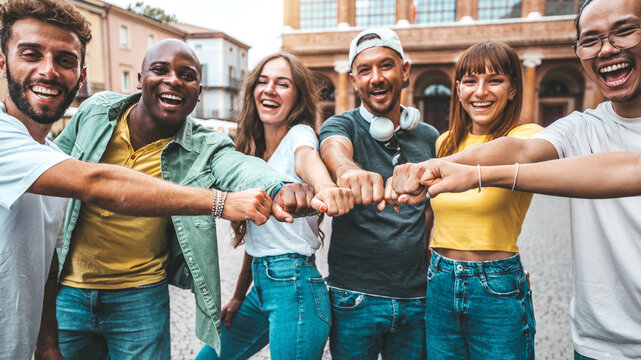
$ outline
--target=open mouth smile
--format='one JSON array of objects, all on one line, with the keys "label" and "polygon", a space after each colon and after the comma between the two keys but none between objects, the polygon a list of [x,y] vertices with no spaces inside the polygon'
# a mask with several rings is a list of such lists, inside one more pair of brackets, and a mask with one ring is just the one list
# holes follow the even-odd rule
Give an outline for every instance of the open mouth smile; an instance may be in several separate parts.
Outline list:
[{"label": "open mouth smile", "polygon": [[259,103],[264,107],[270,109],[276,109],[280,107],[280,103],[279,105],[277,102],[270,100],[263,100]]},{"label": "open mouth smile", "polygon": [[633,67],[631,63],[626,61],[623,61],[618,63],[606,66],[601,67],[597,70],[600,76],[608,86],[613,87],[623,84],[629,77],[632,72]]},{"label": "open mouth smile", "polygon": [[162,104],[171,109],[172,108],[178,107],[182,102],[183,104],[183,98],[180,96],[175,94],[167,93],[163,93],[158,96],[158,98]]},{"label": "open mouth smile", "polygon": [[51,99],[57,96],[61,93],[60,89],[46,87],[41,85],[34,85],[30,87],[31,91],[38,97],[44,99]]}]

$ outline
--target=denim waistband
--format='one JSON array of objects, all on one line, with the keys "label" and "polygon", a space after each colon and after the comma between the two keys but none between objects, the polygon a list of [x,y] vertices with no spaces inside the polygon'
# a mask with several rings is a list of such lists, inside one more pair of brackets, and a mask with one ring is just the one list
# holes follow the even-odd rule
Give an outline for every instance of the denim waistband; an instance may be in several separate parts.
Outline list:
[{"label": "denim waistband", "polygon": [[508,258],[498,260],[480,261],[460,261],[447,258],[433,251],[430,266],[433,269],[437,269],[441,271],[448,271],[463,276],[474,276],[482,273],[486,274],[491,273],[497,274],[506,273],[510,273],[523,270],[522,264],[518,253]]},{"label": "denim waistband", "polygon": [[301,260],[304,262],[315,263],[315,254],[308,256],[303,255],[295,253],[289,253],[285,254],[282,254],[270,256],[266,256],[253,259],[253,263],[260,263],[277,261],[286,259]]}]

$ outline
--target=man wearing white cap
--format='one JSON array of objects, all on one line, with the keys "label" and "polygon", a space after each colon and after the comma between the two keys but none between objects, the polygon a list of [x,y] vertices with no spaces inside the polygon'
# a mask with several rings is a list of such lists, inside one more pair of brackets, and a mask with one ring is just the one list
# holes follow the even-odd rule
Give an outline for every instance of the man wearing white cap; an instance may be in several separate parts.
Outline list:
[{"label": "man wearing white cap", "polygon": [[432,218],[429,206],[404,206],[397,212],[391,207],[386,208],[384,182],[392,175],[394,166],[408,162],[421,161],[435,156],[435,143],[438,133],[434,128],[421,122],[419,110],[401,105],[401,90],[409,84],[410,63],[404,60],[404,53],[398,35],[389,29],[369,29],[358,34],[350,44],[349,59],[351,67],[350,80],[362,103],[360,107],[328,119],[321,128],[321,155],[338,186],[352,188],[357,206],[349,214],[334,218],[329,256],[329,282],[333,324],[330,336],[330,347],[333,359],[377,359],[380,353],[383,359],[425,359],[425,310],[426,272],[428,262],[426,240],[431,228]]}]

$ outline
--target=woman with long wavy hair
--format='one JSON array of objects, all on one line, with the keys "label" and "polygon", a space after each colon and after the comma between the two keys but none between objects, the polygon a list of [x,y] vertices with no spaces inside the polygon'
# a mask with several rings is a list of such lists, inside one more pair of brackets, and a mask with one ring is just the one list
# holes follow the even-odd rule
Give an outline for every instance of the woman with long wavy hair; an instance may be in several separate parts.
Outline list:
[{"label": "woman with long wavy hair", "polygon": [[[483,188],[479,176],[479,188],[460,193],[443,193],[430,201],[434,214],[434,231],[431,243],[433,253],[428,273],[428,286],[426,300],[426,323],[428,356],[429,360],[448,359],[534,359],[534,343],[535,325],[529,283],[519,257],[517,239],[533,194],[497,188]],[[514,50],[506,44],[498,41],[476,43],[465,51],[456,64],[450,111],[450,129],[437,140],[437,152],[440,157],[449,156],[478,144],[504,136],[529,138],[542,128],[534,124],[519,125],[523,87],[520,61]]]},{"label": "woman with long wavy hair", "polygon": [[[270,343],[271,359],[320,359],[329,333],[331,314],[328,292],[323,278],[315,266],[314,252],[322,245],[319,235],[319,216],[294,218],[293,223],[280,223],[272,217],[267,223],[259,227],[250,222],[237,222],[232,224],[234,231],[233,247],[245,244],[245,256],[233,298],[222,308],[222,318],[225,322],[222,334],[222,349],[219,357],[210,346],[205,346],[196,359],[246,359]],[[316,130],[319,118],[318,95],[311,72],[294,56],[286,53],[278,53],[262,59],[248,75],[244,89],[244,102],[238,121],[237,150],[263,159],[274,168],[298,181],[303,181],[314,187],[317,198],[325,203],[328,215],[339,216],[349,211],[353,206],[352,190],[339,188],[333,183],[317,151],[318,145]],[[247,294],[253,278],[254,285]]]}]

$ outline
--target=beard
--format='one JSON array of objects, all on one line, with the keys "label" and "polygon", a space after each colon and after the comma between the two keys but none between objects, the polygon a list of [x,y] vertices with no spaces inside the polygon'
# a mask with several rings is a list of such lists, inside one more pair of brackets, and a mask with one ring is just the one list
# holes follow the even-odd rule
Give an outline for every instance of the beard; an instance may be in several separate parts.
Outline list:
[{"label": "beard", "polygon": [[368,100],[370,99],[366,96],[361,96],[361,101],[364,102],[372,113],[372,114],[380,117],[384,117],[400,105],[401,92],[401,88],[394,87],[391,89],[392,93],[392,101],[386,106],[380,109],[380,105]]},{"label": "beard", "polygon": [[[25,115],[38,123],[47,125],[53,123],[62,117],[67,108],[70,106],[81,84],[80,77],[74,87],[70,91],[66,86],[55,80],[26,80],[21,84],[14,79],[11,74],[8,62],[6,65],[6,72],[8,85],[8,89],[11,99],[18,109]],[[30,85],[38,84],[56,86],[60,88],[64,97],[63,101],[53,113],[50,113],[51,109],[50,106],[42,106],[40,110],[35,109],[29,101],[26,95],[26,90],[28,92]]]}]

